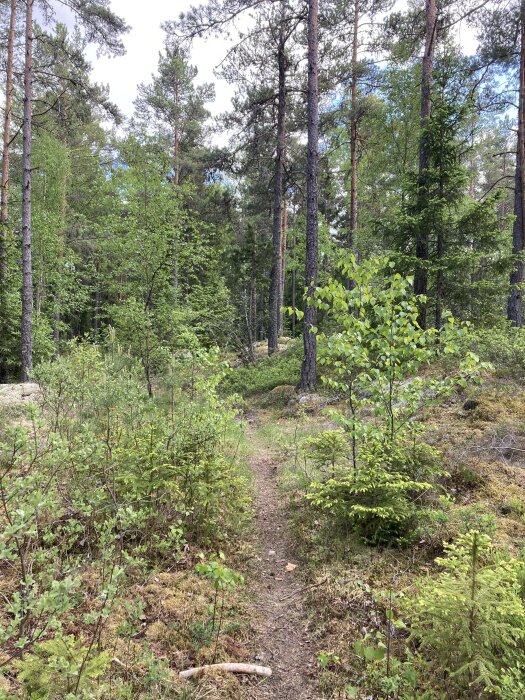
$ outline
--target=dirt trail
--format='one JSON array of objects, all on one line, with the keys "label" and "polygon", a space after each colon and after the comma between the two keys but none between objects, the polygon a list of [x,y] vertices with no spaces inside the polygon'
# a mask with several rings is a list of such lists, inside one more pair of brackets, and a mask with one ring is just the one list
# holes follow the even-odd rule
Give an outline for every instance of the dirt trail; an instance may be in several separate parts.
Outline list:
[{"label": "dirt trail", "polygon": [[[270,666],[274,672],[272,678],[253,687],[250,693],[250,700],[269,698],[276,700],[318,700],[311,677],[315,669],[315,648],[308,633],[302,590],[303,585],[298,570],[289,570],[298,563],[294,555],[293,539],[289,529],[285,507],[281,500],[276,481],[278,474],[278,461],[269,448],[259,447],[251,457],[250,464],[254,478],[253,486],[260,560],[252,587],[260,614],[257,624],[257,649],[258,663]],[[255,427],[252,422],[251,433]]]}]

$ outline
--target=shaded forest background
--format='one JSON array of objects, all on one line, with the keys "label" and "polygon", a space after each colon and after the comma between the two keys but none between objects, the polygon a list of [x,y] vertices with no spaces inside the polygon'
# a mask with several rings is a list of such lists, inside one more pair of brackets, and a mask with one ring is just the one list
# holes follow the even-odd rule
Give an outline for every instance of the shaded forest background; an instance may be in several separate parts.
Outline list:
[{"label": "shaded forest background", "polygon": [[[522,323],[523,239],[523,13],[519,3],[416,3],[398,12],[386,1],[323,4],[314,28],[305,3],[215,1],[167,22],[157,70],[150,83],[138,86],[135,114],[124,127],[104,88],[91,82],[84,50],[89,41],[108,54],[121,54],[125,22],[112,14],[108,3],[79,0],[68,4],[77,20],[74,32],[55,22],[52,3],[3,2],[3,57],[6,74],[0,266],[2,378],[28,377],[33,364],[60,354],[70,338],[107,339],[109,332],[140,358],[148,378],[162,367],[163,355],[183,346],[189,333],[199,344],[234,349],[247,361],[253,359],[252,343],[267,338],[269,354],[276,350],[279,334],[295,336],[317,324],[314,310],[283,316],[282,307],[302,308],[304,288],[333,276],[342,250],[363,259],[387,251],[399,273],[413,275],[415,292],[427,298],[420,306],[420,325],[441,327],[444,310],[481,327]],[[214,98],[214,85],[200,83],[189,56],[192,38],[231,31],[234,38],[216,73],[236,87],[232,110],[212,122],[206,109]],[[465,55],[456,41],[460,24],[478,37],[478,54]],[[215,134],[230,134],[228,146],[213,146]],[[234,28],[237,18],[244,20],[242,33]],[[302,385],[316,384],[312,372]],[[34,3],[42,27],[32,16]],[[318,125],[311,120],[319,107]]]}]

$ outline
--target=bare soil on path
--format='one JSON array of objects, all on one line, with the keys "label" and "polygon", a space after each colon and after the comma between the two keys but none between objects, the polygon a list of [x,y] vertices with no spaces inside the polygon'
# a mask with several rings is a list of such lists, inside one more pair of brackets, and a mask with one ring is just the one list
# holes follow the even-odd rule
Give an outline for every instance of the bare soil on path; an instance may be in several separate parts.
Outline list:
[{"label": "bare soil on path", "polygon": [[[256,523],[256,534],[259,550],[259,559],[252,585],[253,593],[260,614],[255,622],[257,637],[257,663],[272,667],[273,676],[250,689],[250,700],[261,700],[267,698],[278,700],[320,700],[315,690],[316,649],[310,634],[304,599],[304,583],[301,579],[297,559],[294,555],[294,540],[289,528],[286,510],[277,484],[279,460],[268,446],[256,446],[249,462],[253,473],[253,487]],[[257,420],[256,415],[251,420],[250,433],[255,433]]]}]

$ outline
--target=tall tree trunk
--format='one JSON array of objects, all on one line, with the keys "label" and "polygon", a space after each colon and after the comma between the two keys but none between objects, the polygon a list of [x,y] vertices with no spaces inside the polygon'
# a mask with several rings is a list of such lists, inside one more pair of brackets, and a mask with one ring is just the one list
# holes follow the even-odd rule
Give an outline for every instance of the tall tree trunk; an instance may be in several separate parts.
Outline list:
[{"label": "tall tree trunk", "polygon": [[[520,43],[519,99],[517,145],[515,179],[514,213],[515,217],[513,225],[512,242],[513,255],[523,254],[525,250],[525,3],[522,2],[520,22]],[[522,297],[523,293],[521,287],[523,283],[524,265],[523,260],[518,260],[510,276],[511,291],[509,295],[507,307],[507,317],[514,326],[521,327],[523,319]]]},{"label": "tall tree trunk", "polygon": [[308,139],[307,162],[307,205],[305,281],[306,289],[304,311],[304,328],[303,332],[304,356],[301,370],[300,389],[305,390],[311,390],[315,388],[316,382],[316,337],[312,330],[317,320],[317,308],[308,302],[313,300],[314,294],[317,283],[318,269],[318,142],[319,132],[318,81],[318,0],[309,0],[308,27]]},{"label": "tall tree trunk", "polygon": [[96,279],[94,299],[93,325],[93,331],[96,339],[98,338],[100,319],[101,296],[100,289],[100,262],[97,260],[95,263]]},{"label": "tall tree trunk", "polygon": [[[176,109],[176,113],[173,131],[173,172],[174,170],[173,184],[176,191],[180,182],[180,128],[179,105],[179,85],[178,80],[175,80],[174,89],[174,93]],[[172,257],[172,288],[175,301],[177,297],[179,279],[177,234],[175,232],[173,236]]]},{"label": "tall tree trunk", "polygon": [[443,233],[440,229],[437,234],[436,251],[436,259],[438,264],[438,268],[436,274],[436,288],[435,293],[436,297],[435,302],[435,328],[440,329],[442,325],[442,311],[444,292],[444,275],[442,267],[442,259],[444,252],[444,238]]},{"label": "tall tree trunk", "polygon": [[[422,62],[421,107],[421,127],[422,131],[419,152],[419,184],[418,207],[420,211],[425,208],[427,203],[426,182],[426,173],[429,167],[429,153],[427,129],[431,111],[431,95],[434,57],[437,37],[437,15],[436,0],[426,0],[426,22],[425,47]],[[429,258],[429,246],[428,229],[420,226],[417,231],[416,242],[416,258],[423,264],[417,264],[414,277],[414,292],[419,295],[426,295],[428,287],[428,271],[426,265]],[[422,328],[426,328],[426,304],[420,304],[419,323]]]},{"label": "tall tree trunk", "polygon": [[[5,329],[7,309],[6,301],[7,297],[7,250],[8,228],[8,198],[9,176],[11,131],[11,117],[13,86],[13,66],[17,0],[11,0],[10,19],[7,50],[6,77],[6,87],[2,160],[1,192],[0,199],[0,332],[4,337],[6,333]],[[3,356],[0,359],[0,382],[5,382],[7,378],[7,358]]]},{"label": "tall tree trunk", "polygon": [[175,186],[178,186],[180,181],[180,140],[179,129],[178,125],[175,127],[174,136],[173,159],[174,177],[173,181]]},{"label": "tall tree trunk", "polygon": [[359,0],[355,0],[354,5],[353,41],[352,50],[352,71],[351,94],[351,112],[350,135],[350,211],[347,247],[350,252],[353,248],[355,243],[355,234],[357,227],[357,148],[358,126],[357,103],[358,92],[357,77],[358,41],[359,16],[360,10]]},{"label": "tall tree trunk", "polygon": [[25,55],[24,78],[23,150],[22,237],[22,307],[21,330],[21,382],[28,382],[32,366],[32,327],[33,305],[32,261],[31,241],[32,237],[31,224],[31,158],[32,136],[32,82],[33,78],[32,55],[33,29],[32,25],[33,9],[33,0],[26,0]]},{"label": "tall tree trunk", "polygon": [[296,332],[296,316],[295,312],[296,306],[296,289],[297,275],[295,259],[296,257],[296,237],[294,233],[292,244],[292,251],[291,255],[292,261],[291,284],[291,303],[293,311],[292,316],[291,322],[292,326],[292,337],[295,338]]},{"label": "tall tree trunk", "polygon": [[4,297],[7,269],[7,250],[8,198],[10,154],[12,98],[13,92],[13,66],[17,0],[11,0],[10,19],[7,50],[5,108],[3,142],[0,211],[0,291],[2,302]]},{"label": "tall tree trunk", "polygon": [[[66,244],[67,230],[67,215],[69,172],[69,169],[64,169],[63,180],[63,188],[61,208],[61,218],[62,222],[61,231],[58,232],[59,239],[58,244],[58,255],[57,264],[60,272],[63,270]],[[55,348],[55,355],[57,358],[60,354],[62,312],[61,308],[62,304],[62,298],[60,286],[60,281],[54,295],[54,317],[53,336]],[[64,102],[64,119],[67,114],[67,101]]]},{"label": "tall tree trunk", "polygon": [[279,335],[282,335],[284,330],[284,325],[283,312],[286,276],[286,260],[287,238],[288,216],[286,193],[283,191],[282,216],[281,245],[281,277],[279,291],[278,313],[279,329]]},{"label": "tall tree trunk", "polygon": [[277,124],[277,143],[275,159],[272,239],[273,255],[270,284],[269,307],[268,355],[272,354],[277,350],[281,311],[279,304],[283,262],[282,257],[282,210],[283,188],[284,156],[286,141],[286,66],[285,43],[284,10],[284,4],[282,0],[281,5],[280,30],[277,56],[278,66],[278,101]]}]

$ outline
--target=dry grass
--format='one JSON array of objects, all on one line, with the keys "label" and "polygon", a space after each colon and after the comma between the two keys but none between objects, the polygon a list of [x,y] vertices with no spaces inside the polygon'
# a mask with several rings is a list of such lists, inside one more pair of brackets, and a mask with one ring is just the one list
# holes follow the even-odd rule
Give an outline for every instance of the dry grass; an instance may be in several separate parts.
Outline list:
[{"label": "dry grass", "polygon": [[[450,475],[441,484],[454,501],[449,514],[450,520],[442,531],[436,531],[434,540],[422,542],[406,550],[370,549],[358,543],[351,533],[337,532],[319,516],[305,507],[300,485],[301,464],[293,464],[294,443],[303,436],[332,426],[322,411],[312,415],[283,418],[282,412],[276,413],[271,429],[276,435],[276,444],[284,462],[282,482],[289,492],[291,511],[303,564],[311,581],[327,578],[325,585],[313,589],[309,597],[310,612],[321,649],[339,656],[340,664],[319,671],[319,682],[325,698],[339,698],[345,684],[358,681],[360,664],[353,650],[353,643],[367,632],[386,631],[385,603],[377,599],[376,592],[411,593],[419,577],[438,571],[433,559],[440,553],[442,540],[451,540],[470,518],[484,517],[495,529],[492,535],[495,544],[515,554],[521,550],[525,532],[525,393],[520,385],[490,377],[485,384],[470,394],[457,394],[436,407],[426,409],[421,417],[427,430],[426,439],[443,454],[443,465]],[[403,634],[398,632],[399,638],[393,642],[400,650],[404,647]]]}]

